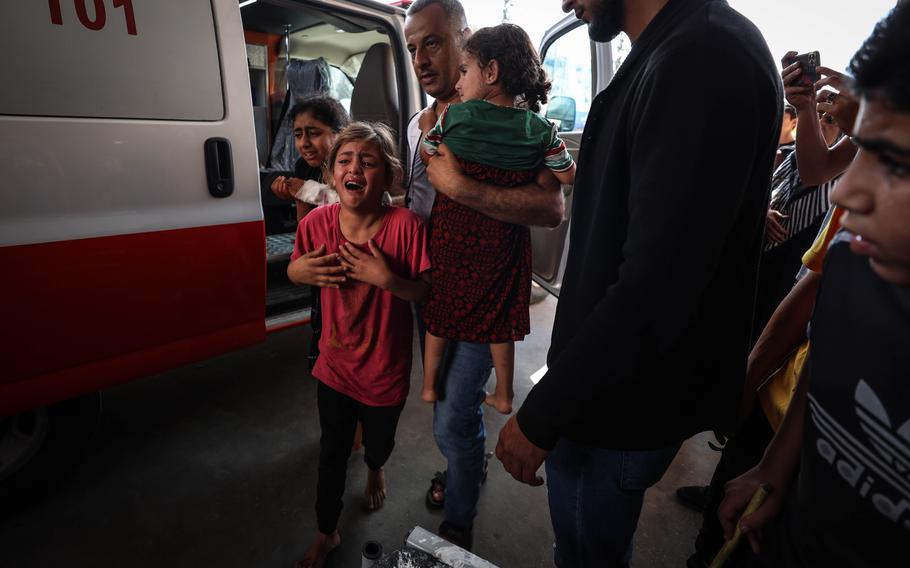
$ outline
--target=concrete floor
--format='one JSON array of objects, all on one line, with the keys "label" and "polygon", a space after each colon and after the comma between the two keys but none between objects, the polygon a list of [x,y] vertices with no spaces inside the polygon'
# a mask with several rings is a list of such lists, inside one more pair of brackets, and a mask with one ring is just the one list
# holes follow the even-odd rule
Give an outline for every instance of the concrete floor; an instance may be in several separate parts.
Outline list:
[{"label": "concrete floor", "polygon": [[[78,567],[165,566],[289,567],[302,555],[316,526],[313,509],[319,431],[315,405],[315,381],[306,373],[304,358],[309,329],[297,328],[272,335],[266,344],[105,391],[102,425],[86,456],[60,489],[17,515],[0,520],[0,567],[9,568],[64,566]],[[360,547],[366,539],[379,540],[387,551],[397,548],[415,524],[434,531],[442,516],[425,508],[424,495],[432,473],[445,467],[431,434],[432,407],[417,398],[419,378],[415,373],[410,397],[400,421],[395,452],[386,468],[390,495],[383,510],[367,514],[361,506],[366,469],[360,452],[351,457],[345,507],[340,523],[343,544],[330,558],[327,568],[360,567]],[[492,462],[488,480],[482,491],[475,528],[475,553],[504,568],[551,567],[551,529],[544,488],[525,487],[511,479],[498,462]],[[664,479],[649,493],[639,527],[633,564],[637,568],[684,566],[701,517],[677,504],[672,493],[677,486],[707,481],[718,456],[706,447],[706,433],[687,442]],[[556,299],[550,298],[531,307],[533,335],[517,346],[516,389],[519,404],[531,388],[530,376],[544,364]],[[488,412],[486,419],[490,450],[506,417]]]}]

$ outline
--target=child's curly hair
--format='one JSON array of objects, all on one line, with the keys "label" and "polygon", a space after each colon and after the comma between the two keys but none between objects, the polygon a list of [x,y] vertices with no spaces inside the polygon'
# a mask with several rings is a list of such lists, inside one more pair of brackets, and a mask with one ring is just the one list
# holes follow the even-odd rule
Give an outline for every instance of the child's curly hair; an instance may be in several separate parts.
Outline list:
[{"label": "child's curly hair", "polygon": [[505,23],[492,27],[482,28],[472,34],[464,44],[463,49],[475,58],[483,68],[492,60],[496,60],[499,68],[499,81],[504,91],[518,99],[518,103],[527,107],[530,111],[539,112],[541,104],[545,104],[551,85],[544,70],[541,66],[540,58],[527,33],[517,25]]}]

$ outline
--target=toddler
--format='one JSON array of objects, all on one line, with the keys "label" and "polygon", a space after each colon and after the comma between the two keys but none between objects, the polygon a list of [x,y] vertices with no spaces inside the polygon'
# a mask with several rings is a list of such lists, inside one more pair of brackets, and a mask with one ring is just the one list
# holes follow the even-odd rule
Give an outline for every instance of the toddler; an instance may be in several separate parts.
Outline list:
[{"label": "toddler", "polygon": [[[421,398],[429,402],[437,400],[436,383],[448,340],[490,344],[496,376],[495,392],[487,396],[486,403],[506,414],[512,411],[514,343],[529,333],[529,304],[531,280],[531,249],[529,228],[499,221],[459,204],[439,192],[431,212],[431,250],[435,260],[430,295],[422,315],[427,327],[424,362],[424,381]],[[428,130],[420,153],[427,164],[443,141],[459,159],[464,172],[477,180],[510,187],[532,182],[541,164],[551,169],[562,184],[572,184],[576,167],[552,124],[536,113],[545,101],[550,87],[536,51],[525,31],[516,25],[504,24],[476,31],[466,42],[462,51],[461,76],[456,86],[463,102],[448,106],[431,128],[436,115],[426,111],[420,118],[421,129]]]}]

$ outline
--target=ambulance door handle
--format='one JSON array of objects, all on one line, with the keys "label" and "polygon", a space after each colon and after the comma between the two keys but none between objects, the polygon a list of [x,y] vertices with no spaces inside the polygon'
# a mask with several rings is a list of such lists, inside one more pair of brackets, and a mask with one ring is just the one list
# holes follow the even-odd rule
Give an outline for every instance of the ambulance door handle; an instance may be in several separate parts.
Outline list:
[{"label": "ambulance door handle", "polygon": [[230,196],[234,189],[234,175],[230,141],[224,138],[215,137],[207,139],[204,144],[206,173],[209,192],[213,197],[222,198]]}]

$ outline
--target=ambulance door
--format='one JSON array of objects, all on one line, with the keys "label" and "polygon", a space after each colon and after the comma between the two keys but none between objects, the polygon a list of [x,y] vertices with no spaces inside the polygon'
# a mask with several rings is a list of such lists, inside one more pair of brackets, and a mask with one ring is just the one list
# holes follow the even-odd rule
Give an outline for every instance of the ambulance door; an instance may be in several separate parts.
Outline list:
[{"label": "ambulance door", "polygon": [[4,323],[0,331],[0,417],[264,340],[265,251],[247,61],[237,0],[38,0],[0,3],[0,167],[0,309]]},{"label": "ambulance door", "polygon": [[[540,51],[543,64],[552,83],[548,104],[543,111],[545,117],[557,125],[559,132],[573,158],[577,159],[585,123],[594,95],[607,85],[612,75],[612,63],[610,44],[600,44],[589,41],[586,26],[573,15],[569,15],[547,31],[542,41]],[[569,244],[569,233],[574,187],[570,185],[563,185],[566,215],[561,224],[554,228],[533,227],[531,231],[533,280],[558,297],[562,281]]]}]

